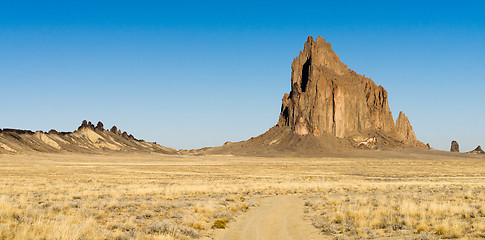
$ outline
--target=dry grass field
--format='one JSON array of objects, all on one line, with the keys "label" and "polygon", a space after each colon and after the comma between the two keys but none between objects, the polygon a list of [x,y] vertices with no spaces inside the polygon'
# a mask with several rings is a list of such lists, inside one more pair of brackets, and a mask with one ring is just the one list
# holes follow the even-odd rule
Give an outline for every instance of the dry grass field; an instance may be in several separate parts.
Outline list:
[{"label": "dry grass field", "polygon": [[0,239],[211,239],[219,229],[231,224],[241,215],[258,206],[264,197],[276,195],[296,195],[303,199],[305,216],[323,236],[339,239],[430,239],[451,238],[474,239],[485,238],[485,158],[464,155],[424,154],[403,153],[399,154],[373,153],[362,152],[362,157],[328,158],[270,158],[219,156],[190,156],[147,154],[78,155],[70,154],[0,155]]}]

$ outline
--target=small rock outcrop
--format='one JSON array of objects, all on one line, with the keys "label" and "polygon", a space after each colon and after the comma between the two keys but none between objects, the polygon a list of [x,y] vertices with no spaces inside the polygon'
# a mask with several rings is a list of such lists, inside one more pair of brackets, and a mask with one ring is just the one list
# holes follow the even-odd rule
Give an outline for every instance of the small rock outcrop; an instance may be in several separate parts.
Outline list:
[{"label": "small rock outcrop", "polygon": [[126,131],[122,133],[121,136],[126,139],[129,139],[129,137]]},{"label": "small rock outcrop", "polygon": [[87,128],[88,127],[88,123],[87,120],[83,120],[81,124],[78,128],[78,130],[80,130],[84,128]]},{"label": "small rock outcrop", "polygon": [[453,141],[452,140],[451,145],[450,151],[453,152],[459,152],[459,145],[457,141]]},{"label": "small rock outcrop", "polygon": [[469,152],[469,153],[476,154],[485,154],[485,153],[482,149],[480,145],[477,147],[477,148]]},{"label": "small rock outcrop", "polygon": [[100,121],[99,120],[95,128],[95,129],[100,131],[104,131],[104,127],[102,122]]},{"label": "small rock outcrop", "polygon": [[85,129],[83,128],[88,128],[94,130],[95,128],[95,127],[90,121],[88,122],[87,120],[83,120],[81,124],[78,128],[78,130]]}]

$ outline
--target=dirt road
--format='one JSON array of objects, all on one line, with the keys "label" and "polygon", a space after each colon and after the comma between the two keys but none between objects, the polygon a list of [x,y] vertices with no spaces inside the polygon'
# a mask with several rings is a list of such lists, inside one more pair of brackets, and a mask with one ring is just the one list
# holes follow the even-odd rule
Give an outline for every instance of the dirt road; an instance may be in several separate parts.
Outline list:
[{"label": "dirt road", "polygon": [[246,215],[242,216],[233,223],[228,224],[228,228],[218,234],[215,239],[228,240],[268,240],[272,239],[276,240],[295,239],[293,240],[302,239],[308,240],[315,239],[324,239],[324,236],[318,234],[317,230],[313,227],[309,221],[304,221],[303,216],[303,210],[304,204],[302,200],[296,196],[288,195],[281,195],[264,199],[261,205],[249,211]]}]

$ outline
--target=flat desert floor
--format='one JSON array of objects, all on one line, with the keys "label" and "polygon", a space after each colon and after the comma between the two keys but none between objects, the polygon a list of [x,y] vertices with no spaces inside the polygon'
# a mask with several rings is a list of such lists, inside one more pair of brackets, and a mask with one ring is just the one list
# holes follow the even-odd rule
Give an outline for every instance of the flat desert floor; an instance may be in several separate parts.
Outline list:
[{"label": "flat desert floor", "polygon": [[485,239],[485,158],[464,154],[405,152],[394,153],[362,151],[347,157],[297,158],[276,158],[142,154],[79,155],[75,154],[44,154],[0,155],[0,239],[300,239],[442,239],[446,238],[473,239]]}]

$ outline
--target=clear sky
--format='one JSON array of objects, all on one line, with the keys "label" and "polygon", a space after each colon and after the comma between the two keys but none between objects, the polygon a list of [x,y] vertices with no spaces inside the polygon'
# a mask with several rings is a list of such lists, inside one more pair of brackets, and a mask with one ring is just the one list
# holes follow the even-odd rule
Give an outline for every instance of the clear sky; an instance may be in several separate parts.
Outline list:
[{"label": "clear sky", "polygon": [[229,1],[0,1],[0,124],[0,128],[71,131],[77,128],[83,119],[95,122],[101,120],[108,127],[115,125],[137,137],[166,146],[185,149],[220,145],[227,141],[240,141],[261,134],[277,123],[283,94],[290,91],[291,61],[298,55],[308,35],[326,37],[343,62],[352,69],[371,78],[389,92],[391,110],[395,119],[401,110],[409,117],[419,140],[439,149],[449,150],[451,140],[458,140],[461,150],[468,151],[485,143],[485,2],[477,1],[243,1],[236,3]]}]

